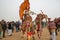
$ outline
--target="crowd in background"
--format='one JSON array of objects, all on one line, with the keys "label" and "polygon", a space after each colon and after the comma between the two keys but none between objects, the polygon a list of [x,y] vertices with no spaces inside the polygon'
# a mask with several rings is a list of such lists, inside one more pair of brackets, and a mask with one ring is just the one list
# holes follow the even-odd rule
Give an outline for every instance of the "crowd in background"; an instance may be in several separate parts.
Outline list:
[{"label": "crowd in background", "polygon": [[[6,30],[9,36],[11,36],[14,31],[14,26],[16,28],[16,32],[17,32],[21,29],[19,28],[21,24],[21,22],[20,21],[16,21],[15,23],[14,21],[8,22],[4,21],[6,20],[1,20],[0,23],[0,38],[3,36],[4,39],[5,36]],[[3,35],[2,35],[2,34],[3,34]]]}]

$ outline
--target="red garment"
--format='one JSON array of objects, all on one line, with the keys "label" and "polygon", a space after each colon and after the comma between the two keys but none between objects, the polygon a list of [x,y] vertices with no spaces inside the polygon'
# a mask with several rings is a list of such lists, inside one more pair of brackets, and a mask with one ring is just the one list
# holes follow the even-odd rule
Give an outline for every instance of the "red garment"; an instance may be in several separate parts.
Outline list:
[{"label": "red garment", "polygon": [[33,34],[31,32],[27,32],[27,36],[31,36]]},{"label": "red garment", "polygon": [[37,24],[37,29],[38,27],[37,31],[41,30],[40,29],[40,24]]}]

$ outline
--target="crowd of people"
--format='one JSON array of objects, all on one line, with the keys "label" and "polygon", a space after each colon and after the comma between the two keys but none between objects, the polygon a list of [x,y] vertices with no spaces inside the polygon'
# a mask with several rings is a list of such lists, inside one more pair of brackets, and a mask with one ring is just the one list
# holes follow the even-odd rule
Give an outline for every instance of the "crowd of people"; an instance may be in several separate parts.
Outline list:
[{"label": "crowd of people", "polygon": [[21,24],[22,23],[18,21],[14,22],[15,21],[8,22],[4,21],[6,20],[1,20],[0,23],[0,39],[3,38],[5,38],[5,33],[7,32],[9,36],[12,36],[12,34],[14,31],[14,26],[16,28],[16,32],[18,32],[20,30],[19,27]]},{"label": "crowd of people", "polygon": [[[26,23],[24,19],[22,23],[22,25],[20,21],[16,21],[15,23],[14,21],[8,22],[4,21],[6,20],[1,20],[0,23],[0,38],[3,38],[1,37],[5,38],[5,34],[7,30],[8,35],[11,36],[12,36],[12,34],[14,31],[14,26],[16,28],[16,32],[20,32],[18,31],[22,30],[23,36],[25,34],[26,30],[29,30],[28,28],[26,29]],[[56,18],[52,21],[51,22],[51,18],[48,18],[47,26],[50,34],[50,38],[51,36],[50,40],[56,40],[56,36],[59,34],[57,33],[60,29],[59,30],[60,27],[60,18]],[[31,27],[31,30],[34,36],[35,32],[33,31],[36,30],[39,38],[40,38],[41,34],[40,30],[41,31],[40,29],[39,29],[41,25],[40,25],[38,21],[36,25],[35,22],[31,22],[33,23],[33,27]],[[28,23],[27,26],[30,26],[28,22],[30,21],[27,20],[27,24]],[[29,31],[28,34],[30,34]],[[37,29],[36,27],[37,25]],[[21,30],[20,28],[21,26]],[[42,28],[43,28],[43,27],[42,26]],[[39,34],[40,34],[40,35],[39,36]],[[33,36],[33,38],[34,38],[34,37]]]}]

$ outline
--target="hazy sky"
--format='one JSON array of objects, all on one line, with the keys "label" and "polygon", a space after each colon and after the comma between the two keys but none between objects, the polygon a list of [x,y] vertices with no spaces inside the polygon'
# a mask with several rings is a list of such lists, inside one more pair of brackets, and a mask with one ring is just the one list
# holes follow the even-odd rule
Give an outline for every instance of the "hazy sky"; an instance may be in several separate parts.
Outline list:
[{"label": "hazy sky", "polygon": [[[42,10],[43,10],[44,13],[48,15],[48,16],[52,18],[59,17],[60,15],[60,0],[29,0],[30,2],[30,10],[35,11],[33,12],[39,13],[41,9]],[[13,21],[19,20],[19,8],[20,4],[24,1],[22,0],[0,0],[0,20],[5,19],[7,21],[8,21],[15,20]]]}]

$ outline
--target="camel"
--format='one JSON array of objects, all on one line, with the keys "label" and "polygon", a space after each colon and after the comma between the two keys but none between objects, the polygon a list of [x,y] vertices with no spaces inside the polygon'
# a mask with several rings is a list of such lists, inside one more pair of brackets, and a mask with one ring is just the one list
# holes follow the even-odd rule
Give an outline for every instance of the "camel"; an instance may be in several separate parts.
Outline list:
[{"label": "camel", "polygon": [[46,23],[47,21],[48,16],[41,11],[42,12],[38,14],[35,20],[37,31],[37,32],[39,39],[42,33],[42,20],[45,19],[46,19]]}]

